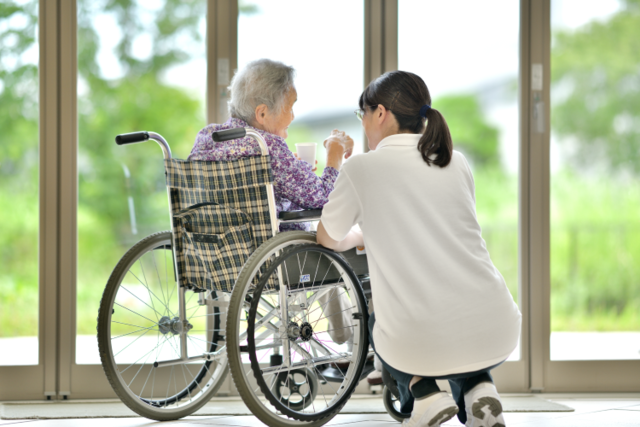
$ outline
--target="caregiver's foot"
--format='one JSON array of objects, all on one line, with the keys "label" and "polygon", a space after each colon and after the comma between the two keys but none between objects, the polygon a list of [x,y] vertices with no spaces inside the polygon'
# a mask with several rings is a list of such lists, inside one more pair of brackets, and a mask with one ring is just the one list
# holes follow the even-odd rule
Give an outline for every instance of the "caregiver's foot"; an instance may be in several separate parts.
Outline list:
[{"label": "caregiver's foot", "polygon": [[458,412],[458,407],[453,399],[445,392],[439,392],[422,399],[415,399],[413,409],[410,419],[405,419],[402,424],[403,427],[439,427],[443,423],[454,417]]},{"label": "caregiver's foot", "polygon": [[500,398],[494,384],[486,382],[479,384],[470,391],[464,396],[467,416],[466,427],[506,427]]}]

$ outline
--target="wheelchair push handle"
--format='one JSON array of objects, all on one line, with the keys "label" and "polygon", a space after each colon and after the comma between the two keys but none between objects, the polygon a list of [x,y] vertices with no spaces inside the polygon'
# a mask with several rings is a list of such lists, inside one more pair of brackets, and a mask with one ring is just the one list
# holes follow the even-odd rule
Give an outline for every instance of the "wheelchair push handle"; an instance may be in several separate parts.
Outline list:
[{"label": "wheelchair push handle", "polygon": [[240,127],[221,131],[217,131],[212,133],[212,137],[215,142],[220,142],[227,141],[240,138],[244,138],[245,136],[249,136],[258,142],[261,152],[263,156],[269,155],[268,147],[262,135],[255,130],[250,128]]},{"label": "wheelchair push handle", "polygon": [[121,134],[116,136],[115,140],[117,145],[122,145],[143,142],[149,140],[149,133],[145,131],[139,131],[141,132],[136,132]]},{"label": "wheelchair push handle", "polygon": [[115,140],[117,145],[122,145],[138,143],[144,142],[150,139],[155,140],[161,148],[165,159],[171,159],[172,157],[170,148],[166,140],[160,135],[154,132],[140,131],[136,132],[121,134],[116,136]]},{"label": "wheelchair push handle", "polygon": [[246,137],[246,130],[243,126],[238,128],[235,128],[221,131],[213,132],[212,137],[215,142],[220,142]]}]

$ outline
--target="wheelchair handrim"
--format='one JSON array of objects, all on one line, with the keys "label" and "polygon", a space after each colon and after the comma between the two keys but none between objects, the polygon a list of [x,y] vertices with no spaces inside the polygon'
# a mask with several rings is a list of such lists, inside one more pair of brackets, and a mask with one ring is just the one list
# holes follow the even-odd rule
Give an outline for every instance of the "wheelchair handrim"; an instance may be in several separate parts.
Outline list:
[{"label": "wheelchair handrim", "polygon": [[[291,425],[300,425],[300,421],[306,423],[319,420],[334,414],[338,410],[330,405],[344,397],[345,394],[350,394],[357,383],[356,379],[358,374],[357,369],[360,361],[356,360],[351,363],[342,383],[350,384],[355,381],[352,387],[340,387],[336,393],[325,411],[318,412],[313,414],[295,413],[295,419],[301,418],[299,421],[288,420],[277,414],[264,407],[271,417],[277,417],[279,422]],[[253,278],[265,261],[286,247],[298,244],[310,245],[315,242],[308,240],[292,240],[284,242],[270,249],[259,261],[255,263],[255,267],[248,277]],[[358,281],[356,276],[349,271],[345,270],[341,264],[340,267],[341,272],[349,277],[349,286],[354,293],[356,292],[352,287],[357,285]],[[242,289],[242,294],[238,297],[244,302],[250,287],[245,285]],[[360,354],[359,348],[362,344],[359,339],[357,343],[354,342],[353,354]],[[238,352],[232,363],[237,363],[242,367],[242,354]],[[247,387],[254,399],[259,400],[260,398],[252,387]],[[240,323],[242,311],[238,311],[237,316],[234,320],[238,324]],[[242,374],[244,377],[244,381],[248,383],[248,371],[242,370]],[[364,310],[366,310],[366,303],[362,302]],[[363,326],[357,325],[364,331]],[[366,338],[366,332],[362,332],[363,333]],[[302,418],[307,418],[307,420],[303,420]],[[291,415],[285,414],[290,417]]]}]

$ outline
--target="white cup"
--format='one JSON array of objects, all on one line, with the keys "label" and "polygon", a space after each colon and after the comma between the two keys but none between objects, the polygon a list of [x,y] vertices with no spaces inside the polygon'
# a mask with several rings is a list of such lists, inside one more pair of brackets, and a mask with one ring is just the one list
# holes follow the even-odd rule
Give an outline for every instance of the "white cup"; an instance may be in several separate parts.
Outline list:
[{"label": "white cup", "polygon": [[315,143],[296,143],[295,145],[299,159],[303,160],[309,163],[312,167],[315,167],[316,154],[316,150],[317,144]]}]

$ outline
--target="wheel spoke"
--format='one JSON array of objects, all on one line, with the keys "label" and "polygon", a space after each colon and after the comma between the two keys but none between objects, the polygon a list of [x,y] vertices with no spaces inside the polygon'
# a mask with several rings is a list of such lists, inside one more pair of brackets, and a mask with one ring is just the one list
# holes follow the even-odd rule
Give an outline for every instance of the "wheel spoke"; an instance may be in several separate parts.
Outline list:
[{"label": "wheel spoke", "polygon": [[114,305],[116,305],[129,311],[145,319],[154,324],[157,324],[157,321],[154,321],[124,306],[116,302],[114,302]]},{"label": "wheel spoke", "polygon": [[[231,351],[238,343],[248,349],[252,366],[261,365],[269,354],[286,354],[286,349],[290,347],[290,364],[276,365],[254,371],[250,367],[240,370],[241,378],[234,377],[237,384],[240,379],[248,385],[253,376],[258,380],[257,387],[246,390],[250,394],[242,394],[243,398],[255,401],[258,391],[262,390],[272,406],[266,406],[274,419],[286,420],[315,421],[314,414],[342,406],[359,380],[355,375],[361,368],[366,350],[362,345],[354,346],[354,352],[344,350],[343,341],[333,341],[334,334],[342,332],[358,338],[359,345],[366,325],[362,322],[350,322],[350,312],[354,310],[364,311],[362,291],[353,273],[347,273],[349,267],[339,256],[313,245],[294,246],[284,249],[274,245],[274,252],[263,254],[258,264],[244,267],[253,273],[241,274],[236,283],[228,321],[237,322],[238,333],[226,338]],[[270,276],[279,270],[286,295],[281,297],[282,288],[277,292],[267,287]],[[325,371],[330,364],[347,359],[351,364],[341,377],[333,370]],[[308,338],[299,330],[307,321],[310,329]],[[310,288],[306,279],[306,274],[313,278]],[[336,316],[344,316],[345,321],[335,322]],[[290,274],[299,274],[297,280]],[[316,402],[318,393],[323,396]],[[252,297],[245,300],[247,292]],[[240,361],[245,357],[239,353]],[[262,272],[262,278],[255,272]],[[339,385],[330,384],[335,380]],[[322,387],[317,383],[322,380]]]},{"label": "wheel spoke", "polygon": [[[154,311],[156,315],[162,317],[162,314],[158,312],[155,308],[156,307],[151,306],[141,299],[127,288],[123,286],[120,288],[126,291],[135,298]],[[157,317],[156,321],[159,321],[159,318]],[[152,303],[153,305],[153,301],[152,299]]]},{"label": "wheel spoke", "polygon": [[139,279],[137,275],[130,270],[129,269],[128,273],[135,277],[147,290],[150,295],[150,298],[153,303],[153,298],[151,298],[151,296],[155,297],[165,308],[166,309],[168,314],[174,317],[175,317],[174,313],[173,312],[146,284],[146,283]]},{"label": "wheel spoke", "polygon": [[[149,293],[149,297],[151,301],[151,303],[154,307],[153,310],[156,314],[157,313],[153,299],[151,296],[151,291],[149,285],[148,287],[148,282],[145,275],[144,268],[143,264],[141,260],[142,259],[141,257],[138,261],[144,280],[143,284]],[[154,258],[153,253],[151,250],[150,255],[152,259]],[[159,321],[159,317],[157,320]]]},{"label": "wheel spoke", "polygon": [[[166,297],[164,293],[164,290],[162,286],[162,282],[160,278],[160,273],[159,273],[153,250],[152,252],[151,250],[150,255],[153,261],[156,273],[158,278],[158,282],[160,289],[160,291],[164,299],[164,303],[168,305],[169,301]],[[144,270],[143,273],[144,275]]]},{"label": "wheel spoke", "polygon": [[137,330],[111,338],[112,341],[118,338],[125,337],[140,331],[145,330],[155,330],[154,326],[150,328],[141,328]]},{"label": "wheel spoke", "polygon": [[[171,233],[163,233],[150,236],[137,244],[122,258],[108,282],[99,314],[98,338],[101,347],[106,345],[109,350],[103,358],[103,364],[116,372],[110,382],[126,404],[139,414],[152,419],[166,419],[167,410],[185,411],[176,418],[190,414],[209,400],[218,388],[226,371],[226,360],[223,355],[214,362],[208,360],[183,362],[178,369],[173,365],[168,369],[154,367],[154,362],[162,360],[172,360],[180,357],[177,336],[170,331],[167,335],[160,333],[159,320],[165,313],[172,318],[176,317],[171,307],[176,306],[177,300],[175,282],[172,277]],[[214,349],[217,334],[222,333],[220,321],[227,313],[212,313],[215,317],[208,317],[197,302],[195,292],[186,297],[185,307],[188,319],[198,317],[209,320],[205,321],[195,319],[190,333],[198,336],[187,335],[189,352],[195,351],[201,355]],[[136,286],[144,287],[144,292],[137,292]],[[213,362],[216,369],[208,368]],[[116,311],[121,317],[113,316]]]}]

